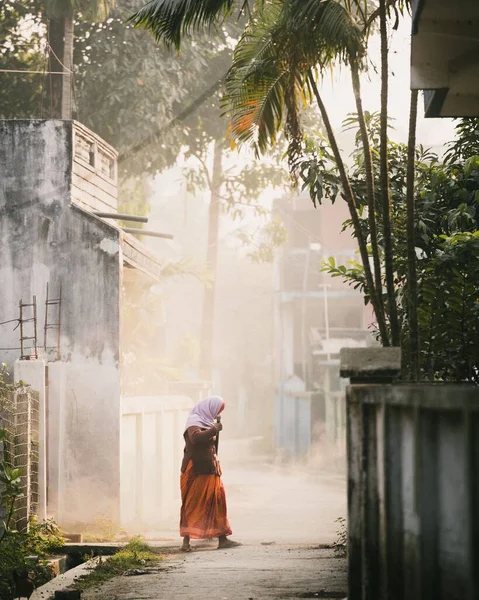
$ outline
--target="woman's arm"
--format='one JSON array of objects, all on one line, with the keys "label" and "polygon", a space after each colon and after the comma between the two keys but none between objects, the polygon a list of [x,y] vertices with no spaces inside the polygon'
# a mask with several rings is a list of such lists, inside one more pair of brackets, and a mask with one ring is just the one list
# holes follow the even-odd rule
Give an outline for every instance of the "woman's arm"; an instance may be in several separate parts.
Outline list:
[{"label": "woman's arm", "polygon": [[204,443],[209,441],[213,439],[217,434],[220,430],[221,424],[217,424],[215,423],[212,427],[204,431],[202,431],[200,427],[192,427],[188,428],[187,433],[190,440],[192,444]]}]

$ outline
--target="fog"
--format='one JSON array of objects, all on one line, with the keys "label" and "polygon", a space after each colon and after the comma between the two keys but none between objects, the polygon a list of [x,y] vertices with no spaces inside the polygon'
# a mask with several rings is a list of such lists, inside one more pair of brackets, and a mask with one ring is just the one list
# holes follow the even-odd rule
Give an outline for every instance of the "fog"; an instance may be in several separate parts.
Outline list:
[{"label": "fog", "polygon": [[[213,280],[206,264],[209,194],[187,194],[179,170],[158,178],[152,192],[148,228],[173,233],[174,241],[143,239],[145,244],[168,265],[180,262],[185,272],[167,275],[160,285],[133,271],[125,274],[124,293],[127,309],[123,323],[124,395],[132,398],[157,397],[194,392],[194,402],[211,392],[222,395],[226,401],[219,451],[227,497],[229,514],[235,538],[254,543],[334,543],[339,527],[336,519],[346,516],[344,385],[339,379],[339,347],[343,344],[366,344],[370,339],[366,325],[368,318],[361,297],[339,281],[320,273],[320,261],[330,256],[354,258],[354,243],[348,233],[341,233],[341,225],[348,215],[343,205],[315,210],[307,196],[286,186],[260,198],[267,215],[245,214],[238,224],[225,209],[220,216],[216,275]],[[174,489],[175,496],[155,504],[155,497],[141,500],[149,506],[141,522],[131,520],[126,528],[128,534],[140,533],[153,540],[174,540],[178,539],[180,450],[182,422],[174,425],[176,454],[169,459],[168,478],[158,485]],[[308,381],[302,386],[310,404],[303,406],[300,421],[280,424],[277,419],[291,419],[277,403],[281,388],[303,376],[301,328],[305,327]],[[283,242],[273,247],[269,260],[258,262],[251,255],[255,248],[238,241],[238,228],[261,232],[274,212],[286,233]],[[205,379],[200,371],[203,309],[206,289],[214,283],[215,297],[212,380]],[[301,428],[298,450],[291,452],[291,431],[280,440],[279,428]],[[286,305],[293,311],[289,315],[281,309],[280,295],[293,292],[297,297]],[[317,243],[307,265],[305,251],[311,239]],[[329,299],[317,294],[325,284],[332,294]],[[330,346],[322,348],[326,330]],[[125,495],[135,493],[133,481]],[[306,290],[301,291],[306,271]],[[301,315],[306,300],[304,322]]]},{"label": "fog", "polygon": [[[282,137],[268,155],[257,157],[251,149],[234,147],[223,112],[219,84],[231,63],[232,45],[242,26],[236,20],[185,44],[179,54],[156,45],[150,33],[125,27],[125,20],[143,4],[143,0],[119,0],[106,23],[92,23],[78,14],[72,70],[71,115],[118,151],[118,164],[107,169],[119,212],[148,217],[144,230],[167,235],[162,239],[135,233],[135,238],[156,269],[150,270],[141,265],[121,264],[120,366],[121,392],[120,430],[121,526],[129,535],[140,533],[151,539],[177,539],[179,514],[179,474],[182,454],[184,421],[193,404],[211,393],[222,395],[226,403],[219,450],[234,536],[254,542],[331,543],[337,538],[337,519],[346,516],[345,437],[345,382],[339,378],[339,349],[375,344],[371,331],[372,315],[359,293],[321,270],[322,262],[333,257],[338,265],[357,259],[356,245],[349,229],[342,230],[349,211],[341,198],[314,208],[307,192],[292,184],[285,155],[286,145]],[[60,118],[52,112],[60,96],[47,69],[61,68],[50,58],[44,21],[38,14],[17,24],[18,39],[29,48],[26,60],[15,68],[42,64],[42,79],[11,78],[6,95],[0,91],[1,118]],[[391,50],[391,117],[398,120],[393,138],[403,141],[407,132],[404,107],[409,96],[409,27],[401,25]],[[325,76],[319,84],[346,160],[350,164],[355,132],[342,130],[341,122],[355,109],[350,83],[344,69]],[[451,123],[438,125],[420,118],[418,141],[429,140],[437,151],[450,135]],[[377,110],[379,78],[374,64],[363,80],[364,108]],[[300,115],[313,133],[322,133],[321,119],[314,107]],[[17,38],[5,44],[4,78],[13,71],[6,52]],[[80,504],[90,501],[88,488]],[[23,100],[11,107],[12,96]],[[90,534],[101,527],[92,522]],[[107,535],[118,537],[118,527]]]}]

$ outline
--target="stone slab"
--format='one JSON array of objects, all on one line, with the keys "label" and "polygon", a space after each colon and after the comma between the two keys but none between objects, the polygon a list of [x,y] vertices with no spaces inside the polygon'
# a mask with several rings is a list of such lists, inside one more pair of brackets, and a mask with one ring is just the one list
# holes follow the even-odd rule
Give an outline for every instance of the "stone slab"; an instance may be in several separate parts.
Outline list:
[{"label": "stone slab", "polygon": [[341,377],[353,380],[381,380],[395,378],[401,373],[401,349],[396,347],[388,347],[386,348],[343,348],[340,352],[340,373]]}]

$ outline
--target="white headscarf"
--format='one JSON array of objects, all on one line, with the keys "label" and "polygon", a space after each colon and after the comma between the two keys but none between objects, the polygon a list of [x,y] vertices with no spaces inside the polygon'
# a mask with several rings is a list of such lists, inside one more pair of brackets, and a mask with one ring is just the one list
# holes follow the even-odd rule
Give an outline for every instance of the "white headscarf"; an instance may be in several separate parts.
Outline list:
[{"label": "white headscarf", "polygon": [[223,398],[219,396],[210,396],[194,406],[187,419],[185,426],[185,431],[190,427],[197,426],[206,429],[210,428],[213,424],[221,409],[224,404]]}]

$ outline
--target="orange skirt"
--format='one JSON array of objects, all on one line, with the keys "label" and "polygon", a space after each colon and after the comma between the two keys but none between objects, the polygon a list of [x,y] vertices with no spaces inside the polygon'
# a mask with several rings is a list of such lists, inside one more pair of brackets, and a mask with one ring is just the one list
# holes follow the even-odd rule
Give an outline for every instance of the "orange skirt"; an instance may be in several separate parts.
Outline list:
[{"label": "orange skirt", "polygon": [[182,537],[188,536],[193,539],[207,539],[230,535],[232,532],[228,520],[225,490],[220,476],[214,475],[197,475],[194,471],[190,460],[185,472],[181,474],[180,482],[182,502],[180,524],[180,533]]}]

